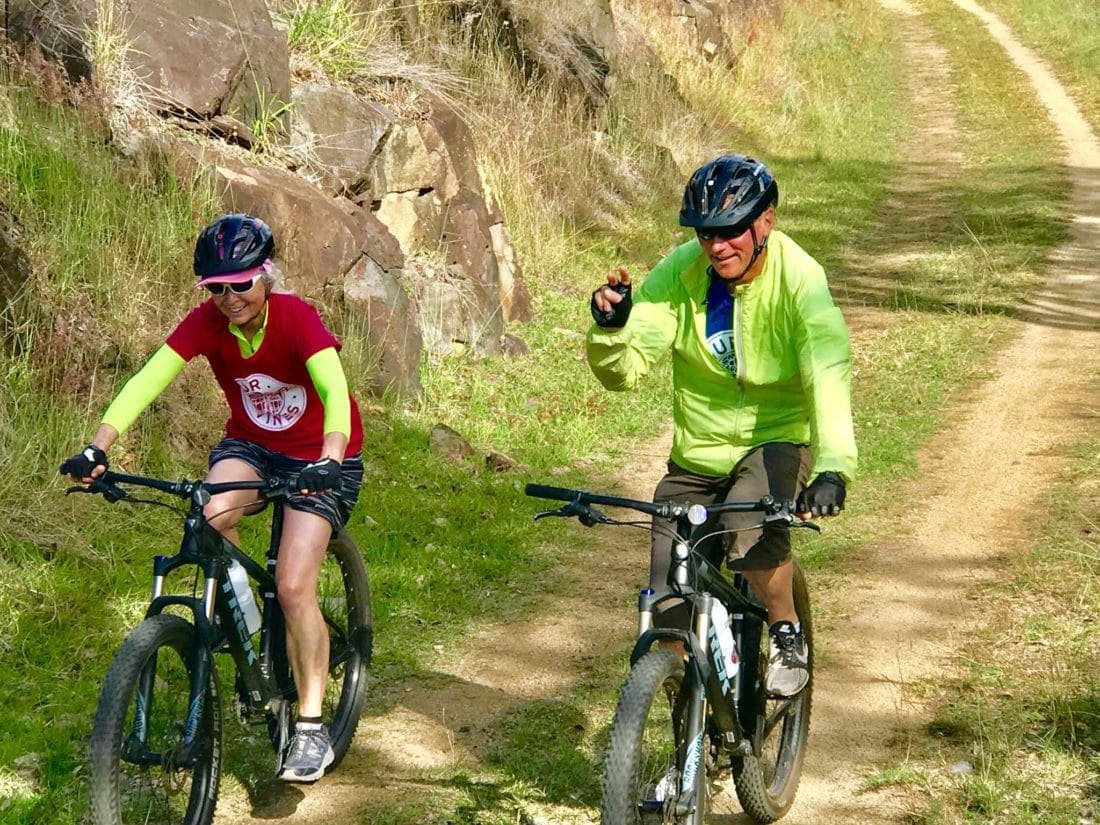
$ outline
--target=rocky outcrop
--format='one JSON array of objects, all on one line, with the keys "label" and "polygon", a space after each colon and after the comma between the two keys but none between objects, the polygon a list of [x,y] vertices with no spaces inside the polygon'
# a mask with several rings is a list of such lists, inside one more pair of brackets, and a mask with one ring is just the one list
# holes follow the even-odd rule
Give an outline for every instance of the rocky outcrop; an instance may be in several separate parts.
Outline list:
[{"label": "rocky outcrop", "polygon": [[732,56],[728,51],[728,44],[721,25],[722,6],[715,0],[654,0],[655,7],[670,17],[681,27],[708,61],[720,58],[731,61]]},{"label": "rocky outcrop", "polygon": [[108,0],[9,0],[8,12],[13,35],[34,40],[41,48],[64,63],[73,79],[92,78],[97,21],[102,9],[110,11],[115,33],[130,46],[123,56],[148,96],[160,110],[185,112],[199,118],[229,115],[247,124],[267,117],[280,105],[290,100],[289,58],[285,32],[276,29],[265,3],[257,1],[228,3],[223,0],[189,0],[168,4],[151,0],[131,0],[123,4]]},{"label": "rocky outcrop", "polygon": [[291,115],[290,150],[301,162],[298,172],[316,182],[328,195],[346,195],[362,188],[362,182],[374,174],[378,165],[375,161],[381,147],[395,127],[396,115],[386,107],[367,100],[347,89],[323,83],[311,82],[294,87],[291,96]]}]

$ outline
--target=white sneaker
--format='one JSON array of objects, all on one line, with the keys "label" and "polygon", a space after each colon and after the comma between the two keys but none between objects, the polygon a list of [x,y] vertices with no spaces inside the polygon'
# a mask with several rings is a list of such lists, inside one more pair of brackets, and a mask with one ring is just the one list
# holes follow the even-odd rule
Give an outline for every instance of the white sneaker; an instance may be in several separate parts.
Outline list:
[{"label": "white sneaker", "polygon": [[325,770],[334,762],[334,753],[331,747],[328,731],[323,725],[305,726],[299,723],[289,744],[287,753],[279,778],[288,782],[312,782],[323,777]]},{"label": "white sneaker", "polygon": [[764,687],[770,695],[782,697],[793,697],[806,687],[809,681],[808,660],[808,653],[804,637],[801,631],[796,632],[793,624],[788,621],[781,621],[769,628],[770,648],[769,665]]}]

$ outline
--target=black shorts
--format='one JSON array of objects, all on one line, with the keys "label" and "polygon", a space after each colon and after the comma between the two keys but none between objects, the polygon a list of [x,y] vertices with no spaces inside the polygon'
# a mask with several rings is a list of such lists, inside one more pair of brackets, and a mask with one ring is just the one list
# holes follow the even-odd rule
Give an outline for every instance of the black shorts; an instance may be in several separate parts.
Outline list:
[{"label": "black shorts", "polygon": [[[326,519],[332,525],[334,533],[346,524],[357,501],[364,474],[363,462],[360,455],[346,457],[341,464],[341,491],[307,496],[295,493],[287,498],[286,505],[293,509],[318,515]],[[249,465],[262,477],[280,477],[295,476],[312,462],[287,456],[250,441],[242,439],[226,438],[212,449],[209,458],[209,467],[224,459],[238,459]]]},{"label": "black shorts", "polygon": [[[812,466],[812,454],[808,445],[778,442],[757,446],[739,462],[728,475],[716,477],[692,473],[669,461],[668,471],[656,488],[653,501],[679,501],[706,505],[729,501],[756,501],[768,493],[779,499],[792,500],[805,485]],[[695,536],[713,535],[697,544],[696,549],[715,566],[720,566],[724,559],[733,570],[759,570],[775,568],[787,562],[791,555],[789,530],[776,526],[760,527],[762,513],[726,513],[712,518],[696,529]],[[650,587],[659,592],[666,591],[673,541],[668,530],[653,530],[651,546]],[[658,605],[657,615],[673,610],[681,603],[677,600],[670,600]],[[671,613],[657,623],[666,626],[681,626],[686,617],[671,619]]]}]

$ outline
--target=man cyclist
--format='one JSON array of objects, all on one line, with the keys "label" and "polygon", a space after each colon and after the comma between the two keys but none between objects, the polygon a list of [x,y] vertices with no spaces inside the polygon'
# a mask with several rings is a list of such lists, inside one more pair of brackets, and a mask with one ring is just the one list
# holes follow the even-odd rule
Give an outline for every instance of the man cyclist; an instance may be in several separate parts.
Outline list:
[{"label": "man cyclist", "polygon": [[[731,500],[755,500],[766,494],[795,501],[802,519],[839,514],[858,461],[850,410],[850,345],[843,316],[832,300],[823,269],[789,237],[775,229],[778,186],[764,164],[750,157],[730,153],[711,160],[692,174],[684,193],[679,224],[695,229],[696,237],[674,250],[655,266],[634,294],[628,269],[620,266],[592,296],[591,309],[595,322],[587,338],[587,358],[596,377],[610,390],[631,390],[665,352],[672,350],[674,435],[668,471],[656,488],[654,501],[680,500],[707,504]],[[719,540],[704,542],[703,552],[741,572],[762,600],[769,616],[770,655],[766,689],[776,696],[795,696],[808,683],[807,650],[793,602],[793,567],[788,530],[770,525],[758,528],[759,515],[729,513],[702,527],[707,532],[721,531]],[[665,590],[671,557],[672,539],[654,530],[651,551],[650,587]],[[684,603],[663,603],[654,619],[658,625],[687,627]]]},{"label": "man cyclist", "polygon": [[[107,469],[107,450],[194,356],[206,357],[231,409],[223,440],[210,452],[208,482],[259,480],[267,476],[298,475],[300,492],[287,499],[276,573],[278,599],[286,619],[288,653],[299,699],[295,732],[287,748],[280,777],[293,783],[318,780],[334,759],[327,728],[322,724],[322,705],[328,678],[329,638],[315,589],[331,533],[345,524],[356,502],[363,475],[361,422],[356,402],[350,395],[338,352],[340,345],[312,306],[290,293],[275,290],[274,239],[269,227],[257,217],[233,213],[220,218],[201,232],[194,251],[194,271],[208,296],[178,324],[167,340],[110,404],[89,446],[61,465],[61,473],[88,483]],[[239,545],[238,526],[245,508],[255,497],[254,491],[230,491],[214,496],[203,510],[211,525],[234,543]]]}]

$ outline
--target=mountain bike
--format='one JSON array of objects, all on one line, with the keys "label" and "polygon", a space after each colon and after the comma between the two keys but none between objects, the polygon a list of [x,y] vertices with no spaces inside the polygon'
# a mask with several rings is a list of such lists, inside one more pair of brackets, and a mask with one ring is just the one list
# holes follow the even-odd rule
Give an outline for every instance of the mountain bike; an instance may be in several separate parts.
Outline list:
[{"label": "mountain bike", "polygon": [[[728,502],[707,506],[677,502],[654,503],[529,483],[524,491],[530,496],[567,502],[562,508],[538,513],[536,519],[552,516],[575,517],[584,525],[613,524],[674,532],[673,558],[666,587],[658,592],[648,587],[640,592],[638,637],[630,656],[631,670],[620,692],[604,766],[601,823],[605,825],[632,823],[668,823],[703,825],[710,809],[712,790],[732,781],[738,799],[751,820],[770,824],[785,815],[795,799],[807,740],[813,680],[813,633],[808,592],[802,570],[795,566],[794,601],[809,653],[810,683],[792,698],[770,696],[764,689],[769,653],[766,611],[743,577],[735,572],[730,580],[695,549],[708,535],[696,535],[711,515],[727,512],[760,512],[764,523],[820,529],[794,516],[792,503],[765,497],[756,502]],[[653,626],[653,607],[671,599],[682,599],[691,607],[691,630]],[[620,520],[607,516],[592,505],[625,508],[656,517],[652,520]]]},{"label": "mountain bike", "polygon": [[[177,554],[153,558],[152,597],[143,621],[124,639],[105,677],[92,728],[90,746],[90,806],[94,825],[161,823],[204,825],[213,819],[222,767],[222,683],[213,653],[228,653],[236,670],[233,686],[238,709],[243,719],[266,725],[279,770],[295,717],[297,695],[287,655],[285,621],[276,596],[275,569],[283,521],[283,503],[296,489],[294,479],[225,482],[171,481],[108,471],[89,485],[69,488],[68,492],[102,494],[107,500],[164,506],[183,513],[183,537]],[[329,681],[323,712],[337,764],[348,751],[362,708],[372,650],[371,594],[364,559],[350,536],[342,529],[332,536],[318,581],[318,597],[330,639]],[[259,564],[210,526],[202,511],[213,495],[232,490],[256,490],[257,499],[244,507],[250,513],[273,503],[271,538],[265,565]],[[241,565],[262,596],[262,616],[256,638],[249,628],[228,570],[234,560]],[[181,568],[194,569],[189,596],[166,593],[166,578]],[[189,501],[187,508],[161,500],[134,498],[126,486],[141,486]]]}]

